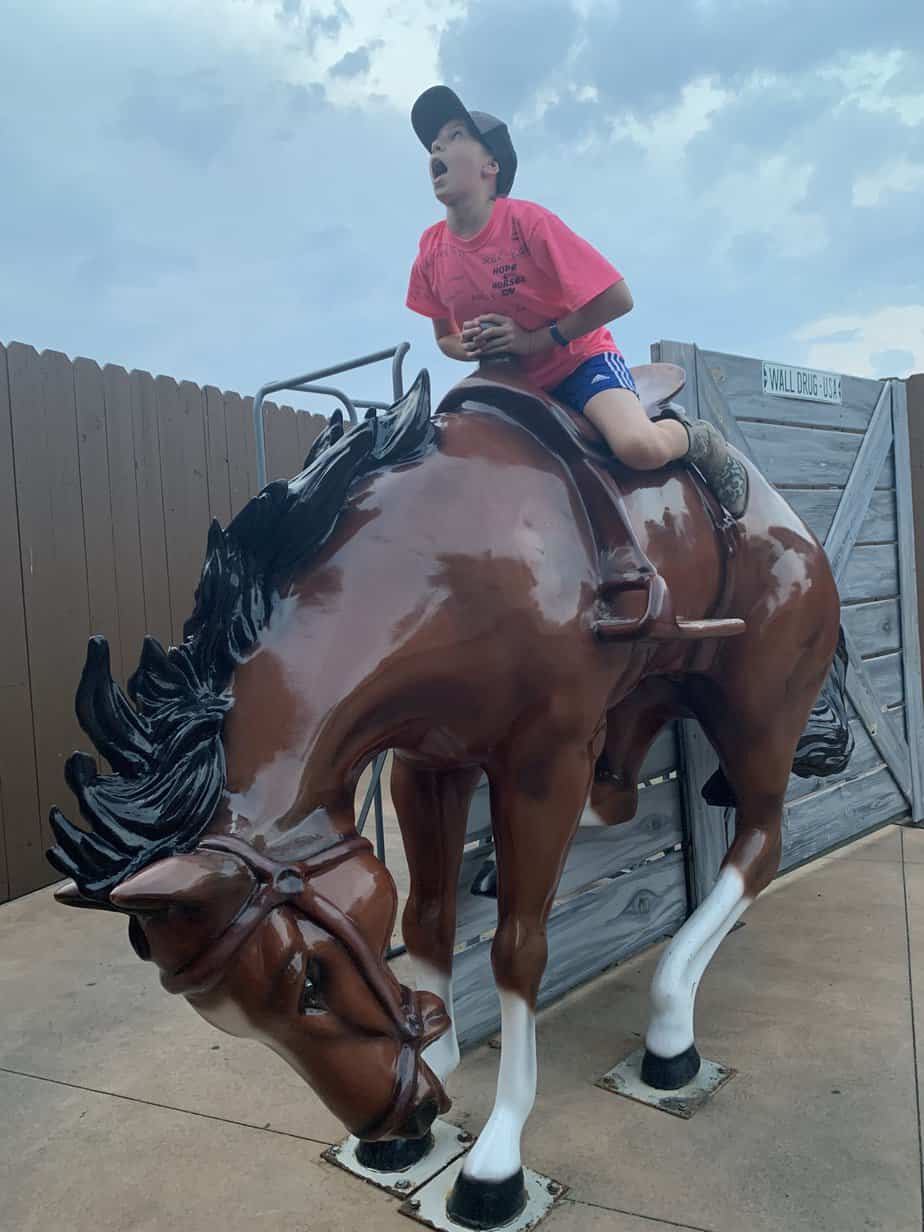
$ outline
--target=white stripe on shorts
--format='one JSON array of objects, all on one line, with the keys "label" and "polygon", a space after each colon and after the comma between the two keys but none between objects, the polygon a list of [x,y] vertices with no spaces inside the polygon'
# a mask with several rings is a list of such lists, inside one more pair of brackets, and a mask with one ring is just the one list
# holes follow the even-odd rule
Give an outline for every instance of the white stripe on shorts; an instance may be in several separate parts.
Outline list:
[{"label": "white stripe on shorts", "polygon": [[613,353],[603,353],[602,357],[615,376],[620,382],[622,387],[634,391],[634,381],[629,370],[624,358]]}]

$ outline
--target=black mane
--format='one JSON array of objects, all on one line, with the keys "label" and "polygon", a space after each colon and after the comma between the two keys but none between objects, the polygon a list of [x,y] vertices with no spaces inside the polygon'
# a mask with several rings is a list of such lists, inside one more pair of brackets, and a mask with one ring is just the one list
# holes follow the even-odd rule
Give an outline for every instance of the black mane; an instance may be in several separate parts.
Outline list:
[{"label": "black mane", "polygon": [[46,854],[55,869],[74,880],[84,897],[106,904],[114,886],[152,861],[193,848],[215,812],[227,779],[221,732],[232,698],[227,691],[234,669],[255,644],[277,598],[333,532],[351,483],[374,470],[420,458],[432,442],[429,378],[425,369],[404,398],[379,418],[372,414],[345,434],[339,412],[315,442],[301,472],[289,481],[274,481],[244,507],[223,531],[216,520],[209,529],[206,558],[182,645],[165,650],[153,637],[145,638],[139,667],[128,682],[128,698],[111,676],[108,645],[103,637],[92,637],[76,698],[77,721],[115,773],[100,776],[94,758],[77,752],[66,762],[65,777],[91,830],[79,829],[55,807],[49,817],[58,844]]}]

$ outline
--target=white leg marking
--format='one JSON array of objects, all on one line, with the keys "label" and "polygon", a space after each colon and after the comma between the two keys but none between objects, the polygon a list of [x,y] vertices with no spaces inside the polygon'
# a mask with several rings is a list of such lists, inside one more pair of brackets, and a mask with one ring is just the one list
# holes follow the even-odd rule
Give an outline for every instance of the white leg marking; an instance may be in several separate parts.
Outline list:
[{"label": "white leg marking", "polygon": [[670,1058],[685,1052],[694,1042],[694,1013],[696,992],[707,966],[721,942],[753,900],[744,895],[744,881],[736,868],[726,867],[720,874],[713,889],[668,945],[659,962],[651,985],[651,1016],[646,1038],[646,1048],[657,1056]]},{"label": "white leg marking", "polygon": [[425,960],[411,955],[417,989],[434,993],[442,999],[452,1022],[450,1030],[423,1050],[421,1056],[442,1084],[459,1065],[460,1055],[454,1019],[452,976],[441,971]]},{"label": "white leg marking", "polygon": [[512,1176],[521,1166],[520,1144],[522,1131],[534,1103],[537,1079],[535,1031],[535,1016],[522,997],[499,989],[502,1021],[501,1055],[495,1104],[490,1117],[466,1159],[463,1170],[466,1177],[477,1180],[500,1181]]}]

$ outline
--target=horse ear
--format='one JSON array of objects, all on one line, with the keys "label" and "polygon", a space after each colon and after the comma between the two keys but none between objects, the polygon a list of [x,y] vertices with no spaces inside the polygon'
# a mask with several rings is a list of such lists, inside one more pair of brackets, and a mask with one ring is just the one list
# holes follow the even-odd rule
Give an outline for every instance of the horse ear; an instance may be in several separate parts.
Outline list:
[{"label": "horse ear", "polygon": [[84,895],[73,880],[68,879],[55,890],[54,896],[57,902],[67,906],[80,908],[112,911],[116,909],[108,902],[95,899]]},{"label": "horse ear", "polygon": [[252,875],[239,861],[226,853],[199,851],[184,855],[172,856],[159,860],[123,881],[110,892],[110,902],[120,911],[147,912],[164,910],[172,905],[192,907],[206,905],[225,895],[232,887],[239,893],[250,881]]}]

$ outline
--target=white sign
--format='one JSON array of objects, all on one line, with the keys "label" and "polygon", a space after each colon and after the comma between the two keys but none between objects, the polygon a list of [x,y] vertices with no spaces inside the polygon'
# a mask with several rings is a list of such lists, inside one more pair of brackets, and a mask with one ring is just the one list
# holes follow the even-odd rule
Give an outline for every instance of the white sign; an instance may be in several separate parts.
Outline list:
[{"label": "white sign", "polygon": [[841,375],[764,361],[762,365],[763,393],[775,396],[837,404],[842,404],[841,383]]}]

